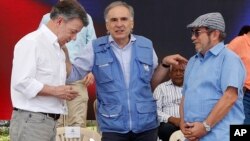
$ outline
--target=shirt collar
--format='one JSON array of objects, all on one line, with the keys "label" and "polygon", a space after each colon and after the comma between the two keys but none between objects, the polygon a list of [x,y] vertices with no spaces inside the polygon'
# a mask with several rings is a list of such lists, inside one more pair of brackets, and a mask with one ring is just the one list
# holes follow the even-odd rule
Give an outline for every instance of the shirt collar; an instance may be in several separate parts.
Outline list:
[{"label": "shirt collar", "polygon": [[[206,53],[204,57],[210,55],[208,56],[212,55],[217,56],[225,47],[224,42],[221,42],[217,44],[213,47]],[[198,52],[195,56],[196,58],[201,57],[203,56],[199,53]]]},{"label": "shirt collar", "polygon": [[56,35],[44,24],[42,24],[40,28],[43,33],[46,34],[48,41],[57,46],[59,46],[58,39]]},{"label": "shirt collar", "polygon": [[[111,35],[109,35],[108,40],[110,44],[115,44],[117,46],[119,45],[116,43]],[[133,34],[130,34],[131,37],[130,40],[127,45],[131,43],[136,41],[136,39]]]},{"label": "shirt collar", "polygon": [[172,79],[171,79],[164,84],[168,85],[172,85],[173,87],[177,87],[182,88],[182,86],[178,86],[173,83]]},{"label": "shirt collar", "polygon": [[222,42],[219,43],[209,50],[209,52],[210,52],[215,56],[217,56],[225,47],[224,43]]}]

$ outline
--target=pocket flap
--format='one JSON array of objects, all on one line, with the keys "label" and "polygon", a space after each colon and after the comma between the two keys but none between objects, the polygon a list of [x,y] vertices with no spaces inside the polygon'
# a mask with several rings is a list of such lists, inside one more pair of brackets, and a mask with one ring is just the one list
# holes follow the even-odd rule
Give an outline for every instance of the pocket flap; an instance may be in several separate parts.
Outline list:
[{"label": "pocket flap", "polygon": [[115,117],[120,115],[122,108],[122,106],[121,105],[107,104],[103,105],[105,104],[101,104],[98,110],[101,115],[107,117]]},{"label": "pocket flap", "polygon": [[151,59],[146,57],[138,57],[137,60],[142,63],[145,64],[152,66],[153,65],[153,61],[151,57]]},{"label": "pocket flap", "polygon": [[99,66],[100,66],[111,63],[112,61],[113,63],[113,58],[104,58],[104,57],[101,59],[96,59],[95,64]]}]

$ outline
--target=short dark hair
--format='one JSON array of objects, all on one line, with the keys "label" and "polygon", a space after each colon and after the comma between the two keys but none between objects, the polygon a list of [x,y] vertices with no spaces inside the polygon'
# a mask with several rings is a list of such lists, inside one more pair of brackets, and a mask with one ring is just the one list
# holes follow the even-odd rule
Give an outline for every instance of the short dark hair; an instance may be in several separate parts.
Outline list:
[{"label": "short dark hair", "polygon": [[57,18],[58,16],[62,16],[66,19],[64,20],[71,20],[75,18],[79,18],[82,22],[84,26],[87,26],[89,22],[87,16],[87,14],[85,10],[82,5],[78,2],[73,0],[65,0],[61,1],[58,1],[56,5],[53,6],[51,11],[50,13],[50,17],[52,20]]},{"label": "short dark hair", "polygon": [[250,25],[246,25],[242,26],[242,27],[239,32],[238,35],[239,36],[243,35],[244,34],[248,34],[246,33],[250,32]]}]

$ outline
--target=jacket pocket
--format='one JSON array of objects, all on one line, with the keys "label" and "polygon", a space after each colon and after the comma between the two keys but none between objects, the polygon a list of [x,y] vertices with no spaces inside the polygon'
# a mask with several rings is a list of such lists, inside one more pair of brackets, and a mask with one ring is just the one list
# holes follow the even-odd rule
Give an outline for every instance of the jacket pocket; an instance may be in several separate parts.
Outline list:
[{"label": "jacket pocket", "polygon": [[142,102],[138,102],[136,105],[137,110],[138,114],[138,124],[139,122],[138,128],[142,129],[140,130],[152,128],[156,126],[158,124],[157,119],[157,109],[155,101],[140,101]]},{"label": "jacket pocket", "polygon": [[122,107],[121,105],[107,104],[100,104],[100,107],[98,109],[100,115],[99,118],[101,129],[108,129],[115,130],[119,131],[124,129],[124,121],[122,114]]},{"label": "jacket pocket", "polygon": [[114,80],[113,76],[112,75],[112,68],[113,58],[104,58],[96,60],[95,64],[96,66],[96,73],[97,77],[94,78],[96,79],[98,83],[104,83],[109,82]]},{"label": "jacket pocket", "polygon": [[139,73],[140,78],[145,82],[147,83],[151,81],[152,75],[153,63],[151,59],[147,58],[136,58],[139,68],[140,72]]}]

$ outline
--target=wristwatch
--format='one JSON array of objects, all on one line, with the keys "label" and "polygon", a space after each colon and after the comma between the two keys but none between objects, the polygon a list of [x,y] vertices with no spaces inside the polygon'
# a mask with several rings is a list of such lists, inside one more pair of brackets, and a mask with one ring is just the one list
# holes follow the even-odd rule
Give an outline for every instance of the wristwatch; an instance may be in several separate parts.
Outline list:
[{"label": "wristwatch", "polygon": [[164,68],[170,68],[170,65],[164,64],[162,61],[161,64]]},{"label": "wristwatch", "polygon": [[204,120],[202,123],[205,128],[205,129],[207,132],[211,131],[211,129],[210,125],[208,125]]}]

